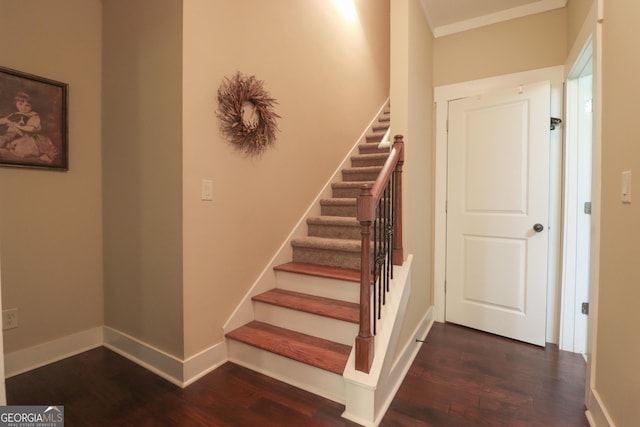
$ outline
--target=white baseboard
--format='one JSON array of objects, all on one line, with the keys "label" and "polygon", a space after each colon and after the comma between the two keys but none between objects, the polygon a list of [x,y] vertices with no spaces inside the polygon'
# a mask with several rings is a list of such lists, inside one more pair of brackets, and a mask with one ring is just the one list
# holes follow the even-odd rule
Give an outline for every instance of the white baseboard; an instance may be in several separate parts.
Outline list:
[{"label": "white baseboard", "polygon": [[587,406],[586,417],[591,427],[616,427],[616,426],[601,400],[597,391],[591,388],[589,399]]},{"label": "white baseboard", "polygon": [[104,346],[176,385],[183,388],[194,382],[227,361],[224,343],[220,343],[202,351],[184,361],[123,332],[104,326]]},{"label": "white baseboard", "polygon": [[101,346],[104,346],[180,387],[184,388],[218,367],[227,361],[225,343],[221,342],[190,357],[184,361],[133,337],[109,327],[101,326],[27,348],[4,354],[5,368],[5,379],[61,360]]},{"label": "white baseboard", "polygon": [[169,381],[181,387],[183,383],[182,374],[182,361],[178,358],[152,346],[138,339],[118,330],[105,326],[104,329],[104,346]]},{"label": "white baseboard", "polygon": [[227,352],[225,341],[222,342],[208,348],[189,358],[184,361],[183,372],[183,387],[186,387],[220,366],[228,361]]},{"label": "white baseboard", "polygon": [[103,327],[97,327],[91,329],[72,334],[67,336],[34,346],[8,353],[4,355],[5,365],[5,378],[9,378],[16,375],[47,365],[77,354],[102,346],[103,342]]}]

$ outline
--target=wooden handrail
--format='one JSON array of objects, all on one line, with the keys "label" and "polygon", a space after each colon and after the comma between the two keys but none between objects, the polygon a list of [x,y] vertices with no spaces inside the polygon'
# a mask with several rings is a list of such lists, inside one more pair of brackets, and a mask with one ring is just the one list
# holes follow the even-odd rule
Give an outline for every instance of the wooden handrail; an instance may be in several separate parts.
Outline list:
[{"label": "wooden handrail", "polygon": [[389,183],[394,172],[395,174],[393,194],[395,210],[393,220],[394,235],[393,260],[393,265],[401,265],[403,261],[402,228],[402,168],[404,161],[404,144],[402,135],[396,135],[390,154],[376,180],[373,184],[367,184],[362,187],[361,193],[357,200],[357,218],[361,226],[361,267],[359,332],[355,342],[356,350],[356,370],[369,373],[374,357],[374,347],[375,339],[371,329],[371,289],[372,279],[371,256],[371,229],[376,217],[376,209],[386,187]]}]

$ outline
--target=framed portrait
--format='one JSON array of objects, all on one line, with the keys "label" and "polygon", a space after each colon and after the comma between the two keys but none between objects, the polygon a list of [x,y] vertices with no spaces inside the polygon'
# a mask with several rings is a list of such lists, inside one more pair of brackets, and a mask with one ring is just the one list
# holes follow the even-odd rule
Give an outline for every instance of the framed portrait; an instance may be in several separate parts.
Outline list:
[{"label": "framed portrait", "polygon": [[0,166],[38,168],[68,171],[68,108],[67,104],[68,88],[67,84],[36,76],[3,67],[0,67]]}]

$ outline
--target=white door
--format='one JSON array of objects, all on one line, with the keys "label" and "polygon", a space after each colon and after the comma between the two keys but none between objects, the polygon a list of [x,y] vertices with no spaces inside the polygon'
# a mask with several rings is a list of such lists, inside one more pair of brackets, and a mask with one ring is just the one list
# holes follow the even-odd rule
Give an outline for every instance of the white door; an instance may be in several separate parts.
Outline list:
[{"label": "white door", "polygon": [[549,188],[550,82],[515,87],[494,93],[449,102],[447,221],[446,320],[458,324],[538,345],[545,346],[546,314]]}]

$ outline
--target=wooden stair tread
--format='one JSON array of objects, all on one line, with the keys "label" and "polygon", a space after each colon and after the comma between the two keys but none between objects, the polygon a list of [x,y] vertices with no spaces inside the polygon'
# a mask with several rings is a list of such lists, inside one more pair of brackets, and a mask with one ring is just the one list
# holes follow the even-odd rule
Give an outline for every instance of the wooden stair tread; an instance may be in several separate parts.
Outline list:
[{"label": "wooden stair tread", "polygon": [[289,262],[289,263],[278,265],[273,270],[280,271],[301,274],[313,276],[329,278],[360,283],[360,271],[356,270],[337,267],[326,266],[314,264]]},{"label": "wooden stair tread", "polygon": [[335,319],[357,324],[359,323],[359,305],[354,303],[301,293],[276,288],[253,297],[253,300],[269,304]]},{"label": "wooden stair tread", "polygon": [[352,347],[341,344],[256,321],[253,321],[225,335],[230,338],[312,366],[337,374],[342,375]]}]

